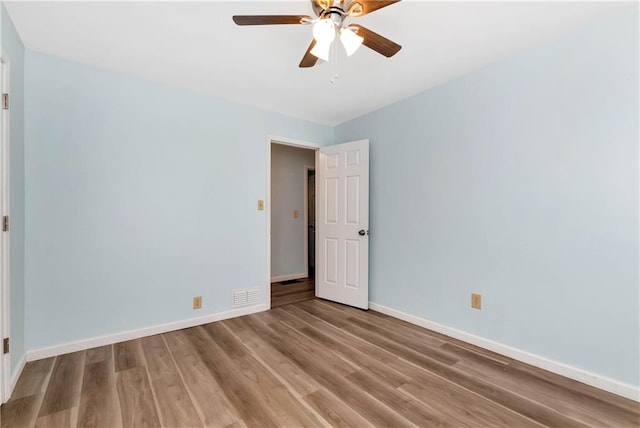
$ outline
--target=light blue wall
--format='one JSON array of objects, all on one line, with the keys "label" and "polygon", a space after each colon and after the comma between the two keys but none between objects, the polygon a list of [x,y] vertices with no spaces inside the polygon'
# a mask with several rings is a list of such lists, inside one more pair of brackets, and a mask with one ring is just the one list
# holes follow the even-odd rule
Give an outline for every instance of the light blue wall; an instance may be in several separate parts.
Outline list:
[{"label": "light blue wall", "polygon": [[[639,386],[639,204],[638,14],[636,6],[625,14],[522,53],[378,111],[338,126],[335,130],[336,143],[368,137],[371,142],[371,226],[370,293],[372,301],[564,363]],[[483,310],[470,309],[470,293],[483,293]]]},{"label": "light blue wall", "polygon": [[[267,134],[271,134],[324,144],[333,142],[331,128],[271,113],[28,51],[26,58],[27,83],[26,96],[27,317],[27,348],[32,349],[231,310],[231,296],[233,288],[260,287],[264,302],[267,282],[265,211],[257,211],[257,200],[266,198]],[[192,296],[203,295],[203,310],[192,310]]]},{"label": "light blue wall", "polygon": [[10,229],[10,306],[11,370],[14,371],[25,353],[25,160],[24,137],[24,62],[25,50],[23,44],[14,27],[4,6],[1,4],[0,11],[2,24],[1,34],[2,57],[9,62],[10,94],[10,145],[9,212],[11,222]]},{"label": "light blue wall", "polygon": [[[305,195],[305,166],[315,167],[315,151],[311,149],[305,149],[278,144],[272,144],[271,153],[271,278],[296,275],[307,271],[306,257],[307,251],[305,237],[308,233],[308,228],[304,216],[306,202]],[[294,209],[299,212],[298,218],[293,218]]]},{"label": "light blue wall", "polygon": [[[638,29],[637,12],[594,25],[333,129],[31,52],[26,56],[26,289],[27,349],[32,349],[229,310],[232,288],[266,286],[266,217],[254,207],[266,195],[266,134],[273,134],[327,144],[363,138],[371,140],[371,298],[375,302],[634,385],[639,383],[638,170]],[[481,312],[470,308],[470,292],[483,293],[484,305]],[[204,296],[203,310],[191,310],[191,297]]]}]

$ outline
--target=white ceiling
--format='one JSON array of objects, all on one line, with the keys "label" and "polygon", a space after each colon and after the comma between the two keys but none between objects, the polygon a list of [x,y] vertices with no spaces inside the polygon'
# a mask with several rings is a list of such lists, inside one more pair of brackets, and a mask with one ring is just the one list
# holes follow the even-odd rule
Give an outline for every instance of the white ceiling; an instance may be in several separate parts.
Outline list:
[{"label": "white ceiling", "polygon": [[597,2],[434,2],[405,0],[361,18],[357,22],[401,44],[403,48],[395,57],[388,59],[364,47],[348,59],[343,53],[338,64],[340,77],[335,84],[330,83],[330,63],[320,64],[311,69],[299,69],[298,64],[311,40],[311,27],[299,25],[240,27],[231,22],[234,14],[313,14],[309,1],[130,2],[4,2],[25,45],[29,49],[116,71],[126,73],[328,125],[335,125],[397,101],[501,59],[523,49],[569,32],[586,24],[629,7],[631,3]]}]

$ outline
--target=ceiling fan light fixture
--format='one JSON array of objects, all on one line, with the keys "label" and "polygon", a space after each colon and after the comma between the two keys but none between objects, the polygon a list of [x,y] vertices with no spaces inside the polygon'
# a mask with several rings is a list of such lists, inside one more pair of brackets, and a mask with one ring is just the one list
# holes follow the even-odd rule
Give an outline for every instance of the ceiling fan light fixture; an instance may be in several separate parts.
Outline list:
[{"label": "ceiling fan light fixture", "polygon": [[318,58],[324,61],[329,61],[330,50],[331,46],[331,42],[325,43],[323,43],[317,42],[313,48],[310,52],[312,54]]},{"label": "ceiling fan light fixture", "polygon": [[350,56],[357,51],[357,50],[362,44],[365,38],[358,36],[355,32],[348,28],[344,28],[340,30],[340,39],[345,49],[348,56]]},{"label": "ceiling fan light fixture", "polygon": [[318,44],[326,45],[330,45],[333,40],[334,40],[336,33],[335,23],[330,19],[324,18],[326,19],[321,19],[316,22],[313,27],[313,35]]}]

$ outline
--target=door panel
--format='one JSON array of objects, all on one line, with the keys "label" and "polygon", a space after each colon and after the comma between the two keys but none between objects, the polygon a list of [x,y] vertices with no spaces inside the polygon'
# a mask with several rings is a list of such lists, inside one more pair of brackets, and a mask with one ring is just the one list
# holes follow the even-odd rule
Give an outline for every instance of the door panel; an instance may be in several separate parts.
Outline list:
[{"label": "door panel", "polygon": [[317,262],[316,295],[322,298],[368,310],[368,225],[369,171],[369,140],[352,142],[319,149],[316,181],[319,201],[324,205],[318,208],[317,229]]},{"label": "door panel", "polygon": [[345,182],[346,190],[346,211],[345,220],[347,224],[360,224],[360,217],[359,208],[360,204],[359,191],[359,186],[360,176],[351,176],[346,178]]},{"label": "door panel", "polygon": [[345,278],[345,286],[358,289],[360,285],[359,280],[359,258],[360,240],[346,239],[345,242],[345,259],[346,257],[345,266],[346,271]]},{"label": "door panel", "polygon": [[325,238],[325,252],[326,256],[324,261],[326,266],[325,273],[325,282],[332,285],[337,285],[338,279],[338,249],[339,243],[338,239],[332,238]]},{"label": "door panel", "polygon": [[338,186],[339,180],[336,178],[329,178],[325,180],[326,191],[325,194],[325,216],[327,224],[338,224],[338,204],[339,206],[338,197]]}]

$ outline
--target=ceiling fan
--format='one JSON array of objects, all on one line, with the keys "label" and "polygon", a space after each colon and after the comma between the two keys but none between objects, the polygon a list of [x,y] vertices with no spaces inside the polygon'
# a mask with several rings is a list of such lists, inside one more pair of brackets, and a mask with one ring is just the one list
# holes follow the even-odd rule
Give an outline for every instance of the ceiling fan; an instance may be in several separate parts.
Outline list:
[{"label": "ceiling fan", "polygon": [[401,49],[400,45],[358,24],[346,22],[347,18],[356,18],[401,1],[397,0],[311,0],[316,19],[306,15],[239,15],[233,16],[233,21],[239,26],[254,25],[301,24],[306,25],[313,24],[313,39],[298,66],[304,68],[314,66],[319,58],[328,62],[331,45],[337,34],[348,55],[352,55],[362,44],[387,57],[393,56]]}]

